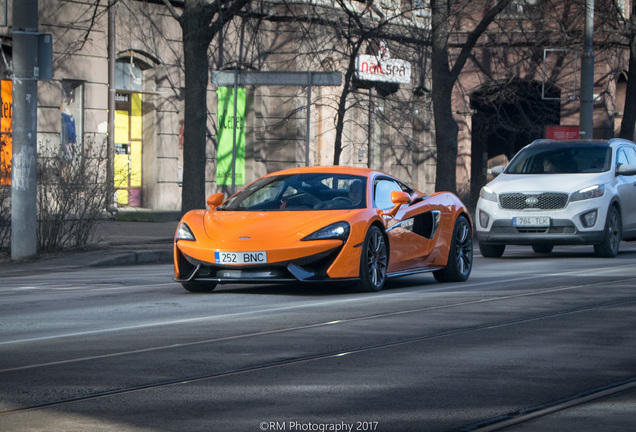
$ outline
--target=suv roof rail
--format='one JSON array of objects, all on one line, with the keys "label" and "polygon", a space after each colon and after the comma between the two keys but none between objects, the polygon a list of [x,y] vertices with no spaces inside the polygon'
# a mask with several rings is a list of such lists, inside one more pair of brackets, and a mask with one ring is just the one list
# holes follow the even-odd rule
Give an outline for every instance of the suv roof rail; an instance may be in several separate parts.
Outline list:
[{"label": "suv roof rail", "polygon": [[608,143],[615,143],[613,142],[621,143],[636,144],[632,141],[624,138],[612,138],[608,140]]},{"label": "suv roof rail", "polygon": [[531,142],[531,144],[535,144],[550,143],[554,142],[556,140],[545,138],[541,138],[543,139],[537,139]]}]

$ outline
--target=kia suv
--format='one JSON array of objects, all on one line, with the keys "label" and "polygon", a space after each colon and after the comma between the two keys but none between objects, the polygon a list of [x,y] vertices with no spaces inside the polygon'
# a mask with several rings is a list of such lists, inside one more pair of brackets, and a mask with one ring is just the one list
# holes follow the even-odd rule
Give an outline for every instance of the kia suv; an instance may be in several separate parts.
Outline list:
[{"label": "kia suv", "polygon": [[636,240],[636,143],[623,139],[608,140],[537,140],[520,150],[505,168],[501,166],[491,169],[496,178],[481,189],[476,211],[476,232],[481,253],[485,257],[501,257],[507,244],[528,245],[537,253],[550,253],[555,245],[593,245],[595,254],[600,257],[616,257],[621,240]]}]

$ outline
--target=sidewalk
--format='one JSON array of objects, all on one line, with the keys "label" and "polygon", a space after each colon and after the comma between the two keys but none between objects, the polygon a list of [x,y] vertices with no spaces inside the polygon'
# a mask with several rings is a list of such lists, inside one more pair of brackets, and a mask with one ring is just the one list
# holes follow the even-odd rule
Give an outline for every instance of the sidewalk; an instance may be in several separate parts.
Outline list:
[{"label": "sidewalk", "polygon": [[178,217],[177,213],[122,212],[113,220],[100,221],[94,234],[97,243],[82,251],[69,251],[45,255],[41,255],[34,259],[21,261],[0,260],[0,277],[16,276],[55,271],[66,271],[80,268],[95,267],[152,264],[172,264],[173,244],[175,231],[178,223]]}]

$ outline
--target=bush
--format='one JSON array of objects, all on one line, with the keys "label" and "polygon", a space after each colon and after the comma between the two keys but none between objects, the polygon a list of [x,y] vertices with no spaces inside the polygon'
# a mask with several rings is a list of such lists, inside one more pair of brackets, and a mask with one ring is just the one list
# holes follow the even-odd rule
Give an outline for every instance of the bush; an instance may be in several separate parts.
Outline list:
[{"label": "bush", "polygon": [[[37,174],[37,245],[38,253],[45,253],[87,246],[100,239],[95,239],[95,229],[100,220],[104,218],[107,209],[112,200],[114,188],[106,183],[107,162],[104,146],[95,146],[97,151],[86,150],[76,156],[71,160],[65,160],[55,156],[49,157],[39,156]],[[11,223],[11,185],[0,185],[0,251],[10,252]]]},{"label": "bush", "polygon": [[102,154],[92,155],[86,151],[69,161],[59,158],[40,158],[38,162],[38,196],[37,201],[38,212],[37,245],[39,252],[49,252],[71,248],[81,247],[91,244],[94,240],[95,229],[100,219],[102,219],[113,195],[113,188],[106,183],[107,160]]}]

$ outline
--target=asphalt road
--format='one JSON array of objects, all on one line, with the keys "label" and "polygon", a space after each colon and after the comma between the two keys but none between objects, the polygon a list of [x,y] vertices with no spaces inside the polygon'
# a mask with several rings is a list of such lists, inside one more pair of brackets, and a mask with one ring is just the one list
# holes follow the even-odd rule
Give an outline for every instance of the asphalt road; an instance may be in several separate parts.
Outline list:
[{"label": "asphalt road", "polygon": [[346,286],[221,285],[212,294],[191,294],[172,281],[171,266],[157,265],[83,269],[3,278],[0,284],[0,431],[311,431],[315,430],[414,431],[506,430],[511,431],[633,431],[636,391],[636,244],[623,243],[616,259],[595,259],[590,247],[556,248],[551,255],[533,254],[529,248],[509,248],[502,259],[483,259],[477,254],[472,277],[463,284],[439,284],[428,274],[393,280],[383,292],[368,294],[351,292]]}]

